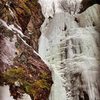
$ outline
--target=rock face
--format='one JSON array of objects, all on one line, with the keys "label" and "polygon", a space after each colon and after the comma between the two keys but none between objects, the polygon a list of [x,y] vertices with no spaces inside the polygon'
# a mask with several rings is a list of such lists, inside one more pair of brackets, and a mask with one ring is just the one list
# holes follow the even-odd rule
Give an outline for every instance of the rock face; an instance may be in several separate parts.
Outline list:
[{"label": "rock face", "polygon": [[81,12],[85,11],[88,7],[89,7],[95,4],[100,4],[100,0],[82,0],[81,5],[82,5],[80,13]]},{"label": "rock face", "polygon": [[42,36],[41,34],[39,45],[39,52],[42,58],[49,64],[53,74],[53,79],[54,83],[52,87],[51,94],[49,100],[99,100],[100,98],[100,81],[99,77],[100,71],[99,65],[100,67],[100,21],[99,23],[100,17],[100,6],[96,4],[87,9],[85,12],[79,14],[81,7],[82,0],[39,0],[40,3],[42,7],[42,11],[45,17],[45,20],[41,28]]},{"label": "rock face", "polygon": [[[38,39],[40,35],[40,29],[39,29],[43,21],[43,17],[41,11],[40,5],[34,0],[1,0],[0,3],[0,100],[48,100],[49,95],[52,83],[51,73],[47,65],[43,61],[36,51],[38,50]],[[12,97],[9,96],[12,95]]]}]

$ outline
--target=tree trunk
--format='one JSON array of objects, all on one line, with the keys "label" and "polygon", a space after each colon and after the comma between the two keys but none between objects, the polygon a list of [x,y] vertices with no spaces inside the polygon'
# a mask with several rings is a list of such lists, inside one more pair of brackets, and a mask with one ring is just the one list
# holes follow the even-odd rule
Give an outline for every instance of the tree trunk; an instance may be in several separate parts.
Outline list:
[{"label": "tree trunk", "polygon": [[[99,65],[100,67],[100,33],[100,20],[99,22],[100,17],[99,12],[100,14],[100,6],[96,4],[89,7],[89,5],[81,10],[82,0],[47,0],[49,1],[43,0],[39,0],[40,3],[42,7],[42,11],[45,17],[45,20],[41,28],[42,35],[41,35],[39,43],[39,53],[43,59],[47,62],[50,67],[52,71],[52,75],[54,83],[52,87],[52,88],[49,100],[99,100],[100,98],[100,70]],[[79,13],[83,11],[85,11],[83,13]],[[89,1],[93,1],[91,0],[86,0]]]}]

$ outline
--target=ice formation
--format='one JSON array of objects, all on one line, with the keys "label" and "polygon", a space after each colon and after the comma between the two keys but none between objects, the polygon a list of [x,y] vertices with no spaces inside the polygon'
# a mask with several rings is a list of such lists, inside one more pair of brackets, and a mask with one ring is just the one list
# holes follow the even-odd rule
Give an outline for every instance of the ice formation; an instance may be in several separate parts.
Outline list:
[{"label": "ice formation", "polygon": [[[50,64],[50,68],[52,71],[52,75],[54,83],[52,87],[52,88],[49,100],[80,100],[81,97],[85,100],[98,100],[100,99],[99,94],[99,81],[100,83],[99,76],[99,68],[100,64],[99,62],[100,52],[99,54],[100,46],[99,33],[93,25],[83,26],[82,28],[82,22],[80,22],[81,26],[75,19],[75,16],[81,16],[76,14],[79,11],[80,5],[81,0],[55,0],[50,0],[50,4],[48,0],[41,0],[39,1],[42,7],[43,13],[45,17],[45,21],[41,27],[42,36],[41,34],[39,45],[39,53],[44,60],[49,64]],[[88,19],[82,19],[90,21],[87,23],[93,23],[93,17],[88,17],[93,15],[87,15]],[[77,5],[75,6],[71,7],[73,6],[71,5]],[[70,2],[73,1],[75,2]],[[68,7],[69,4],[69,9]],[[64,9],[61,8],[63,7]]]}]

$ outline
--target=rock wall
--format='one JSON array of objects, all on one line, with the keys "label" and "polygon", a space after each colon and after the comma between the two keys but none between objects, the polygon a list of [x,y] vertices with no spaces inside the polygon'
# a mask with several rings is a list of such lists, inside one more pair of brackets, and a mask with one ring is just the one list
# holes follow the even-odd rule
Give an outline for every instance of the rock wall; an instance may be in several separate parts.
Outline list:
[{"label": "rock wall", "polygon": [[41,12],[41,8],[37,1],[27,0],[0,0],[0,100],[48,100],[52,83],[52,81],[51,72],[48,67],[38,54],[36,51],[38,50],[38,39],[40,35],[40,27],[43,21],[43,17],[44,18]]}]

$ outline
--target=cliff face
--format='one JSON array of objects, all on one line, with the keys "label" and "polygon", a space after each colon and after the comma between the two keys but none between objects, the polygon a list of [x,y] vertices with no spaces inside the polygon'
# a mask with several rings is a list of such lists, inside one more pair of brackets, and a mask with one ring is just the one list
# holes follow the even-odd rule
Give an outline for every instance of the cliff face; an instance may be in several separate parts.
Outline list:
[{"label": "cliff face", "polygon": [[[37,1],[33,0],[1,0],[0,3],[0,86],[0,100],[28,100],[30,99],[22,99],[25,94],[25,93],[31,96],[30,100],[49,100],[48,99],[52,82],[51,73],[48,67],[43,61],[40,57],[36,52],[38,49],[38,39],[40,36],[40,27],[42,23],[44,18],[41,12],[41,8]],[[11,92],[12,97],[10,97],[10,94]],[[10,91],[10,93],[9,94],[8,92]],[[5,93],[2,92],[6,91],[5,92]]]},{"label": "cliff face", "polygon": [[[37,2],[37,0],[2,0],[0,1],[1,3],[1,7],[0,11],[1,19],[4,19],[10,26],[13,22],[14,25],[18,24],[21,28],[21,32],[22,31],[24,35],[28,36],[31,39],[25,38],[24,38],[29,45],[31,45],[37,52],[38,46],[38,39],[41,33],[40,30],[41,25],[44,20],[44,18],[42,14],[40,5]],[[34,34],[34,35],[31,34],[35,33]]]},{"label": "cliff face", "polygon": [[[45,20],[41,28],[42,36],[41,34],[39,45],[39,52],[45,61],[46,60],[52,70],[54,83],[52,87],[51,94],[49,100],[99,100],[100,98],[100,78],[99,80],[100,74],[100,67],[99,69],[100,61],[100,32],[100,14],[99,16],[100,10],[100,6],[96,4],[92,3],[91,2],[91,6],[87,4],[93,0],[47,0],[39,0],[40,3],[42,7],[42,11],[45,17]],[[84,7],[86,3],[87,7]],[[83,8],[80,7],[83,6]]]}]

